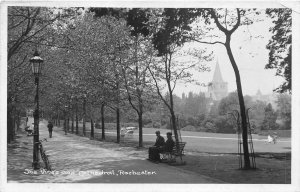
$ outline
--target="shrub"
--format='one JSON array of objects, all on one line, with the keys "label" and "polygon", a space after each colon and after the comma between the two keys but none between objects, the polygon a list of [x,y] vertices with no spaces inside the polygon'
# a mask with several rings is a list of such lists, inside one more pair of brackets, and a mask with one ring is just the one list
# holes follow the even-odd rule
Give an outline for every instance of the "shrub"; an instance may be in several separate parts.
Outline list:
[{"label": "shrub", "polygon": [[161,127],[161,123],[159,122],[153,122],[155,123],[151,123],[153,124],[153,128],[160,128]]},{"label": "shrub", "polygon": [[217,131],[217,129],[215,125],[211,122],[207,121],[205,124],[206,133],[207,132],[211,132],[216,133]]},{"label": "shrub", "polygon": [[215,119],[215,125],[218,131],[216,132],[221,133],[236,133],[236,125],[233,125],[229,119],[225,116],[220,116]]},{"label": "shrub", "polygon": [[196,127],[195,127],[191,125],[187,125],[189,126],[186,126],[180,130],[184,131],[197,131]]},{"label": "shrub", "polygon": [[152,123],[149,123],[142,126],[145,128],[152,128],[152,126],[153,128]]},{"label": "shrub", "polygon": [[197,124],[197,120],[196,119],[192,117],[188,117],[187,122],[188,126],[189,125],[195,126]]}]

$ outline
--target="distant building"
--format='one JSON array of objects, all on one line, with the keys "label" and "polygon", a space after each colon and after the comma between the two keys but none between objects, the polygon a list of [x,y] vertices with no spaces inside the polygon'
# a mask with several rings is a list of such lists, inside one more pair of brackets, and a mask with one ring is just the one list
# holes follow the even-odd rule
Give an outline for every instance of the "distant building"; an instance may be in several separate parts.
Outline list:
[{"label": "distant building", "polygon": [[217,59],[216,67],[214,73],[214,75],[212,81],[208,83],[208,90],[206,94],[206,97],[210,98],[213,100],[220,100],[228,95],[228,83],[223,80],[220,69],[219,64]]}]

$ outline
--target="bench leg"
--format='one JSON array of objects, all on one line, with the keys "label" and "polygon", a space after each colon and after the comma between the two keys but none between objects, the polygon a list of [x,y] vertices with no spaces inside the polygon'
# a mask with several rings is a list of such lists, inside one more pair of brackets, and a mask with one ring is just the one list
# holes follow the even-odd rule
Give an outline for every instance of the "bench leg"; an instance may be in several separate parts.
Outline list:
[{"label": "bench leg", "polygon": [[170,157],[169,162],[171,163],[176,162],[176,156],[171,154],[170,153]]},{"label": "bench leg", "polygon": [[163,153],[161,154],[162,156],[162,160],[165,160],[163,161],[169,162],[170,160],[170,154],[168,153]]}]

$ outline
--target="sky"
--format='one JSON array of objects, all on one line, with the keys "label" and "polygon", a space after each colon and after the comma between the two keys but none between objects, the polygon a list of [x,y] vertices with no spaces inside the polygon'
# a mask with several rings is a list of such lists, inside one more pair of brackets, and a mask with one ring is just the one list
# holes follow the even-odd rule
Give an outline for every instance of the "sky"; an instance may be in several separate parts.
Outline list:
[{"label": "sky", "polygon": [[[245,26],[240,27],[233,33],[231,47],[240,72],[243,91],[243,95],[255,95],[259,89],[264,94],[269,94],[283,82],[284,78],[275,75],[277,70],[263,69],[268,62],[268,55],[269,51],[265,48],[272,34],[268,29],[273,25],[270,19],[265,17],[264,21],[261,21],[247,27]],[[210,72],[194,72],[193,78],[202,83],[206,84],[212,80],[217,60],[218,60],[223,79],[224,81],[228,82],[228,91],[231,92],[236,90],[236,84],[235,75],[226,51],[225,46],[219,44],[211,45],[197,43],[189,46],[204,47],[214,52],[214,59],[210,62],[206,62],[206,65],[211,68]],[[207,91],[207,87],[197,85],[185,84],[180,83],[175,89],[175,94],[179,96],[183,93],[194,92],[194,93],[205,92]]]}]

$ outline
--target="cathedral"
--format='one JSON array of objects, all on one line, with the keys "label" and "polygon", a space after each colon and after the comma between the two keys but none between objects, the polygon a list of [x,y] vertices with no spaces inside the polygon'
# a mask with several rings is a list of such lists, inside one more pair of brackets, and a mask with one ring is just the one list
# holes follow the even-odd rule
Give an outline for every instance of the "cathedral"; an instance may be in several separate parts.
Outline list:
[{"label": "cathedral", "polygon": [[206,94],[206,97],[210,98],[213,100],[220,100],[228,95],[228,83],[223,80],[220,69],[219,64],[217,59],[216,67],[214,73],[214,75],[212,81],[208,83],[208,90]]}]

